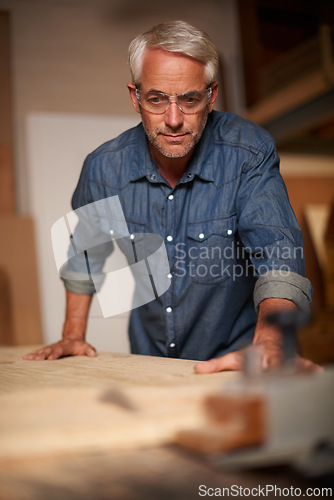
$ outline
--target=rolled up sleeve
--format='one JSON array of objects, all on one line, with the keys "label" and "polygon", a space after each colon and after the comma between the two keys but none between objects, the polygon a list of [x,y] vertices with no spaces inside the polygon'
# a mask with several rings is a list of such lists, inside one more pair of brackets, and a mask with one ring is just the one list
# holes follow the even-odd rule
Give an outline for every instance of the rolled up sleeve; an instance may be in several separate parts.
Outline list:
[{"label": "rolled up sleeve", "polygon": [[271,298],[277,298],[286,299],[294,302],[297,307],[302,310],[309,311],[312,298],[312,287],[310,281],[305,277],[291,271],[273,270],[265,273],[259,277],[255,285],[254,292],[254,304],[256,311],[258,311],[259,305],[264,299]]},{"label": "rolled up sleeve", "polygon": [[75,273],[67,272],[65,275],[61,276],[61,278],[64,284],[65,289],[68,291],[79,294],[92,295],[94,294],[96,290],[93,280],[89,279],[84,276],[80,280],[80,273]]}]

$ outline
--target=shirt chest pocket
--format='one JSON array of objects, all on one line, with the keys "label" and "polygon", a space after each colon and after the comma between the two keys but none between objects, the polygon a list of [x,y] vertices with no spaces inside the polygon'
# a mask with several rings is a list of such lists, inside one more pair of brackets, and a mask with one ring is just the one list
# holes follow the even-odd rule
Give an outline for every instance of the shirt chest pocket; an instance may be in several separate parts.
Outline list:
[{"label": "shirt chest pocket", "polygon": [[236,243],[237,220],[236,215],[228,218],[217,219],[201,222],[189,223],[187,227],[187,247],[184,252],[185,256],[185,268],[194,282],[206,284],[220,283],[229,279],[232,274],[233,265],[236,261],[237,241]]}]

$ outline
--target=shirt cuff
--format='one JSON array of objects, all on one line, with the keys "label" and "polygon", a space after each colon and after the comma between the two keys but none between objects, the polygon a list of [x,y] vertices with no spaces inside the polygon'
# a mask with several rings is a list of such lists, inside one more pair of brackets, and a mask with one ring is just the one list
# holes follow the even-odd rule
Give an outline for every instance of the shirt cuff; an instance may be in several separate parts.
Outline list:
[{"label": "shirt cuff", "polygon": [[62,278],[66,290],[74,293],[88,295],[92,295],[96,292],[95,287],[93,281],[83,280],[66,280]]},{"label": "shirt cuff", "polygon": [[289,271],[273,270],[265,273],[259,277],[255,285],[253,295],[255,310],[258,312],[260,302],[268,298],[280,298],[292,301],[300,309],[309,312],[312,298],[312,287],[310,281],[306,278],[296,273]]}]

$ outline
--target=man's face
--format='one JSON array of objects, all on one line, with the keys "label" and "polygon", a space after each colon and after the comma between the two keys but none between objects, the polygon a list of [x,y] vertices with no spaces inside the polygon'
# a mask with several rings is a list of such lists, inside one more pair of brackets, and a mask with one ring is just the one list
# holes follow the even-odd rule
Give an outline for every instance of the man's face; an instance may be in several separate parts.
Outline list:
[{"label": "man's face", "polygon": [[[212,85],[212,96],[203,110],[195,114],[183,114],[174,101],[163,114],[153,114],[140,107],[136,98],[134,85],[128,84],[132,101],[135,108],[141,115],[144,128],[150,143],[150,147],[154,149],[156,154],[171,158],[182,158],[192,151],[200,138],[206,123],[208,114],[212,110],[217,94],[217,82]],[[158,49],[147,49],[144,54],[140,87],[140,91],[159,91],[173,96],[193,91],[202,91],[208,86],[205,77],[204,64],[192,58],[179,54],[173,53]]]}]

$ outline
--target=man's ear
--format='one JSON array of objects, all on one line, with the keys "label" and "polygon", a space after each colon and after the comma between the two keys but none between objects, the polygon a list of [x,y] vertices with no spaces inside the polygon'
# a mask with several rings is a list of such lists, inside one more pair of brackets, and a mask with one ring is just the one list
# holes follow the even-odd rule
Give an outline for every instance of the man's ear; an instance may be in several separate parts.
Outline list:
[{"label": "man's ear", "polygon": [[218,83],[219,82],[215,81],[211,84],[212,92],[212,93],[209,105],[209,112],[211,112],[213,108],[217,98],[218,94]]},{"label": "man's ear", "polygon": [[127,87],[129,91],[131,100],[134,108],[138,113],[140,113],[140,109],[138,101],[135,93],[136,89],[135,85],[131,83],[127,83]]}]

